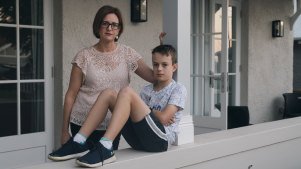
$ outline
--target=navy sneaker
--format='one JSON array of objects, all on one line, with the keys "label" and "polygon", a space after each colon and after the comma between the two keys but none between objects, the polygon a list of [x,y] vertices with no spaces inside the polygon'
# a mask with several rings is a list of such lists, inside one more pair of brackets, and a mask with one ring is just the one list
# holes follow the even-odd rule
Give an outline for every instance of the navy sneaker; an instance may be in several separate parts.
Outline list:
[{"label": "navy sneaker", "polygon": [[78,165],[86,167],[97,167],[101,166],[105,164],[111,163],[115,161],[116,161],[115,153],[114,153],[113,149],[111,150],[109,150],[102,145],[100,142],[96,143],[94,147],[90,152],[83,156],[77,159],[76,162]]},{"label": "navy sneaker", "polygon": [[89,151],[87,144],[82,145],[78,143],[73,141],[73,138],[70,138],[67,143],[66,143],[60,148],[54,152],[49,154],[48,157],[49,159],[57,161],[73,159],[71,158],[77,158],[82,156],[88,153]]}]

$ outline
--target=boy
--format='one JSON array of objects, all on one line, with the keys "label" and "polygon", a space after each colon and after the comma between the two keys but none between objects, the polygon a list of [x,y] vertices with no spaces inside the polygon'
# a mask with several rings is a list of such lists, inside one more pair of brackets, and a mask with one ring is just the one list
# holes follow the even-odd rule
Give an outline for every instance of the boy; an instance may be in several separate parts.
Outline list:
[{"label": "boy", "polygon": [[[167,151],[169,145],[174,143],[175,141],[178,130],[178,125],[180,121],[186,98],[186,90],[184,86],[176,82],[172,78],[173,73],[177,68],[176,50],[171,45],[161,45],[152,50],[152,60],[155,83],[144,87],[140,94],[140,97],[136,94],[134,90],[129,87],[122,88],[117,97],[112,90],[107,98],[108,102],[107,107],[103,105],[104,102],[97,101],[88,116],[86,121],[102,121],[105,115],[99,115],[98,120],[95,120],[98,108],[113,108],[111,120],[106,132],[94,149],[93,149],[83,156],[77,159],[76,163],[81,166],[90,167],[97,167],[112,162],[116,160],[112,147],[112,141],[118,134],[121,131],[124,138],[133,149],[154,152],[158,152]],[[87,123],[86,123],[82,127],[78,134],[84,137],[88,137],[91,129],[95,126]],[[115,103],[110,104],[110,100],[118,97]],[[84,152],[88,149],[85,148],[76,153]],[[94,119],[89,117],[95,115]],[[77,146],[75,143],[72,147]],[[100,105],[97,103],[103,103]]]}]

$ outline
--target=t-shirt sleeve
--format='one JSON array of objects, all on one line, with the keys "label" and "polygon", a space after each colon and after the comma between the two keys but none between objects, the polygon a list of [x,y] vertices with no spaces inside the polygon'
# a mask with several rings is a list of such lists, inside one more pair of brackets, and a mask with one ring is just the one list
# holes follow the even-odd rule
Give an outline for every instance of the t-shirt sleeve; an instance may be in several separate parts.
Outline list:
[{"label": "t-shirt sleeve", "polygon": [[129,47],[127,51],[127,60],[128,70],[129,68],[130,72],[134,72],[138,67],[138,60],[142,58],[140,54],[133,49]]},{"label": "t-shirt sleeve", "polygon": [[172,91],[171,95],[169,99],[168,104],[171,104],[179,107],[181,111],[182,110],[184,109],[184,108],[187,95],[187,93],[186,89],[183,85],[179,85],[178,83],[177,87],[175,87]]},{"label": "t-shirt sleeve", "polygon": [[78,52],[74,58],[71,62],[72,64],[76,64],[77,66],[81,68],[81,69],[84,74],[85,75],[86,75],[87,69],[87,63],[88,63],[84,50],[83,50],[79,52]]}]

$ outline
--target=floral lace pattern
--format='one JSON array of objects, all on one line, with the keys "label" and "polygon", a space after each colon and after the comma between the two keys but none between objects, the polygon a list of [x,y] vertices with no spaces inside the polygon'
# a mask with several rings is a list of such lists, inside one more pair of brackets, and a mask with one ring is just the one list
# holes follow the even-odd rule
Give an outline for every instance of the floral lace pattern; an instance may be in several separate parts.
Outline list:
[{"label": "floral lace pattern", "polygon": [[[129,85],[130,81],[130,74],[135,71],[138,67],[137,61],[142,58],[135,50],[127,46],[120,44],[118,44],[115,50],[111,52],[106,52],[104,53],[100,52],[93,47],[86,48],[80,51],[75,57],[72,61],[72,64],[75,64],[80,67],[83,73],[83,81],[78,93],[77,97],[73,105],[71,113],[70,122],[78,125],[82,125],[94,103],[99,95],[104,89],[109,88],[113,89],[117,92],[122,88]],[[103,123],[100,124],[97,128],[97,130],[104,130],[107,128],[109,121],[111,117],[111,113],[109,110]]]}]

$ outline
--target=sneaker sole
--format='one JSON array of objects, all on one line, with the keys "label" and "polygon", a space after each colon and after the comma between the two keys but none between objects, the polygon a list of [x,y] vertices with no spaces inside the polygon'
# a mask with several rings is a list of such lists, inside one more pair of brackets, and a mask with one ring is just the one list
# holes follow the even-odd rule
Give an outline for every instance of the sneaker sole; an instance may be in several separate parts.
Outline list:
[{"label": "sneaker sole", "polygon": [[89,152],[89,150],[86,151],[81,153],[80,153],[69,155],[60,157],[56,157],[54,156],[48,155],[48,158],[55,161],[62,161],[71,159],[75,158],[79,158],[79,157],[83,156]]},{"label": "sneaker sole", "polygon": [[96,163],[94,164],[90,164],[81,162],[78,160],[76,160],[76,163],[81,166],[85,167],[96,168],[94,167],[99,167],[106,164],[111,163],[116,161],[116,159],[115,155],[113,156],[112,157],[108,159],[103,161],[103,162]]}]

